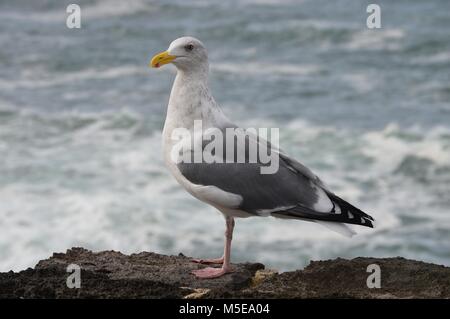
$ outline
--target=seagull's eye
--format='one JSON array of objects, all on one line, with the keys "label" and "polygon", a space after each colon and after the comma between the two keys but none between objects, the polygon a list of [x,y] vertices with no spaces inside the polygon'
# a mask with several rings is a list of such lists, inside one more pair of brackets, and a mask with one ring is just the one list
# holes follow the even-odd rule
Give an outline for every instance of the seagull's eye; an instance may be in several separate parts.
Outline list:
[{"label": "seagull's eye", "polygon": [[191,44],[189,44],[184,47],[186,51],[192,51],[194,48],[195,47]]}]

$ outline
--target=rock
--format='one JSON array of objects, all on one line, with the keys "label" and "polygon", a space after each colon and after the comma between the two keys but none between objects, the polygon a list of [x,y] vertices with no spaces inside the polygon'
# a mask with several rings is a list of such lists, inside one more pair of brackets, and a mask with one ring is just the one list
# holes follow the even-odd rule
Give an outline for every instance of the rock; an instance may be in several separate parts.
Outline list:
[{"label": "rock", "polygon": [[[204,266],[193,263],[190,258],[183,256],[169,256],[146,252],[128,255],[113,251],[94,252],[81,248],[73,248],[64,253],[56,253],[48,259],[40,261],[34,269],[29,269],[16,273],[12,272],[0,273],[0,298],[190,298],[194,299],[211,298],[450,298],[450,268],[402,258],[357,258],[350,260],[340,259],[324,261],[313,261],[303,270],[281,273],[264,269],[264,265],[257,263],[233,264],[235,272],[216,279],[198,280],[190,272]],[[371,264],[378,264],[381,270],[381,288],[368,289],[366,282],[368,275],[367,266]],[[68,288],[66,284],[67,278],[72,273],[66,271],[69,264],[75,264],[81,266],[81,288]]]},{"label": "rock", "polygon": [[[95,253],[82,248],[72,248],[64,254],[56,253],[50,258],[39,262],[34,269],[29,269],[16,273],[0,273],[0,298],[145,298],[169,298],[198,297],[199,289],[208,289],[207,292],[217,290],[239,290],[249,285],[256,270],[263,268],[263,264],[235,264],[235,272],[214,280],[198,280],[189,272],[204,266],[191,262],[190,258],[183,256],[168,256],[144,252],[127,256],[119,252],[111,251],[106,251]],[[66,284],[67,277],[71,274],[66,271],[69,264],[75,264],[81,266],[81,289],[69,289]]]},{"label": "rock", "polygon": [[[313,261],[303,270],[282,273],[268,278],[256,286],[239,292],[234,296],[249,298],[450,298],[450,268],[423,262],[405,259],[400,257],[392,258],[365,258],[359,257],[351,260],[341,259],[322,261]],[[367,267],[372,264],[380,266],[381,278],[381,288],[368,289],[366,281],[371,272],[367,272]]]}]

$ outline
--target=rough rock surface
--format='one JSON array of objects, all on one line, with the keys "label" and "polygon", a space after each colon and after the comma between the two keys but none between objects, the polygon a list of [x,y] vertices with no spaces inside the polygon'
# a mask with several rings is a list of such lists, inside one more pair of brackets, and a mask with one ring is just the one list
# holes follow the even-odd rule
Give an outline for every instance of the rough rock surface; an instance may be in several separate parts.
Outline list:
[{"label": "rough rock surface", "polygon": [[[145,252],[129,255],[113,251],[106,251],[95,253],[82,248],[73,248],[64,253],[56,253],[50,258],[39,262],[34,269],[29,269],[19,272],[0,273],[0,298],[450,298],[450,268],[432,264],[400,258],[356,258],[351,260],[339,259],[324,261],[313,261],[303,270],[281,273],[265,270],[263,264],[234,264],[235,272],[217,279],[197,280],[190,272],[204,266],[192,263],[190,258],[183,256],[169,256]],[[66,271],[69,264],[75,264],[81,266],[81,288],[68,289],[66,282],[70,273]],[[368,275],[367,266],[371,264],[378,264],[381,270],[381,288],[368,288],[366,283]]]}]

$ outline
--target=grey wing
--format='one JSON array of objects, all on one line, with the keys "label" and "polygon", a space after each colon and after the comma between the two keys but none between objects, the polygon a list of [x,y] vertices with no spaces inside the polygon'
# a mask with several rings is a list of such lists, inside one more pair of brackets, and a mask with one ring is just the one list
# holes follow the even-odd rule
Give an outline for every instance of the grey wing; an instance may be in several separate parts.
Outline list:
[{"label": "grey wing", "polygon": [[[310,170],[306,166],[284,154],[279,154],[285,164],[299,176],[303,176],[304,178],[309,179],[316,189],[319,189],[324,192],[326,196],[331,202],[333,206],[332,208],[324,218],[316,218],[318,220],[338,222],[365,226],[373,228],[373,224],[374,218],[352,205],[335,194]],[[315,211],[309,211],[309,209],[300,205],[300,207],[296,207],[283,213],[286,215],[291,215],[294,217],[305,215],[313,219],[319,213],[319,217],[321,212]]]},{"label": "grey wing", "polygon": [[[239,195],[242,199],[238,205],[235,201],[228,208],[236,208],[255,215],[271,215],[276,217],[309,219],[362,225],[372,227],[371,217],[338,197],[328,190],[319,178],[305,166],[281,152],[266,141],[261,139],[258,145],[270,149],[272,156],[277,156],[278,162],[278,170],[272,174],[261,174],[261,168],[269,164],[262,164],[260,160],[255,163],[248,163],[248,143],[245,144],[245,163],[227,162],[202,163],[181,163],[177,164],[181,174],[194,185],[212,186],[228,193]],[[240,149],[234,148],[235,154]]]}]

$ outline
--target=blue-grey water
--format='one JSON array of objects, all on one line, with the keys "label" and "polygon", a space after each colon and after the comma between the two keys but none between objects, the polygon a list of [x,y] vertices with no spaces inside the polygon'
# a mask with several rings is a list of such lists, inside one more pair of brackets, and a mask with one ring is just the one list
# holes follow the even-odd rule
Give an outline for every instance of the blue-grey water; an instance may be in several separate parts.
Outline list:
[{"label": "blue-grey water", "polygon": [[224,221],[218,212],[189,196],[167,172],[162,162],[161,135],[167,102],[175,72],[173,65],[151,70],[147,65],[152,55],[167,48],[172,39],[190,34],[201,39],[210,51],[212,92],[229,117],[242,126],[280,127],[280,146],[312,169],[337,193],[377,218],[378,226],[375,230],[358,228],[359,235],[349,240],[316,224],[261,218],[238,220],[233,245],[233,261],[261,261],[269,267],[285,270],[303,267],[312,259],[365,256],[401,256],[450,265],[450,2],[414,0],[376,1],[382,7],[382,29],[366,29],[366,6],[373,1],[345,0],[276,1],[272,0],[216,1],[77,1],[82,11],[82,29],[66,28],[66,6],[74,1],[47,0],[31,1],[0,1],[0,271],[25,269],[54,252],[77,246],[98,250],[113,249],[128,253],[144,250],[216,258],[222,251]]}]

